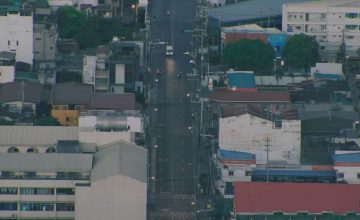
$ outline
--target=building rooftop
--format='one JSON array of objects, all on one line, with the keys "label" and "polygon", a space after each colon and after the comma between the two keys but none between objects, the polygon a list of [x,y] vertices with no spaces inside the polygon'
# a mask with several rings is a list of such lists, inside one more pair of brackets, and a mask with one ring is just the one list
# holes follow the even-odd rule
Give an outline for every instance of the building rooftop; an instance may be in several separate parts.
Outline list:
[{"label": "building rooftop", "polygon": [[301,120],[309,120],[323,118],[327,118],[330,120],[333,118],[338,118],[342,119],[355,121],[359,120],[359,116],[357,112],[349,111],[299,111],[299,115]]},{"label": "building rooftop", "polygon": [[319,1],[304,2],[292,3],[286,3],[286,5],[293,6],[310,7],[308,8],[321,7],[350,7],[348,8],[356,7],[360,7],[360,2],[357,0],[321,0]]},{"label": "building rooftop", "polygon": [[135,98],[135,94],[133,93],[115,94],[111,94],[95,93],[91,99],[90,109],[102,109],[107,110],[105,109],[114,110],[119,110],[117,111],[126,110],[137,110],[138,107]]},{"label": "building rooftop", "polygon": [[32,153],[7,153],[3,154],[0,154],[0,171],[9,171],[38,172],[89,172],[92,168],[93,154],[82,154],[44,153],[40,154]]},{"label": "building rooftop", "polygon": [[16,82],[11,82],[2,84],[0,90],[0,101],[3,103],[19,101],[22,101],[30,103],[40,104],[42,95],[44,88],[42,84],[34,82],[22,81],[23,82],[14,81]]},{"label": "building rooftop", "polygon": [[92,172],[91,181],[93,182],[113,176],[118,175],[124,175],[142,182],[145,183],[147,182],[147,150],[138,146],[133,143],[128,142],[124,141],[120,141],[105,145],[103,145],[94,155],[94,167]]},{"label": "building rooftop", "polygon": [[235,184],[235,213],[266,213],[281,212],[288,213],[307,212],[311,213],[334,212],[337,214],[344,214],[348,212],[360,212],[360,184],[333,184],[311,183],[279,183],[239,182]]},{"label": "building rooftop", "polygon": [[49,104],[56,105],[67,105],[71,104],[78,105],[88,105],[91,103],[91,99],[93,95],[93,87],[92,85],[70,82],[69,83],[65,83],[53,85],[50,93],[49,100]]},{"label": "building rooftop", "polygon": [[290,103],[290,97],[289,92],[276,92],[270,91],[264,92],[266,91],[260,92],[261,91],[255,92],[251,92],[233,91],[226,89],[221,88],[223,89],[219,89],[215,90],[209,94],[208,98],[213,101],[219,102],[238,103],[248,103],[252,102],[255,103],[276,103],[281,102],[286,103]]},{"label": "building rooftop", "polygon": [[15,58],[16,54],[11,52],[5,51],[1,51],[0,54],[0,60],[15,60]]},{"label": "building rooftop", "polygon": [[278,16],[282,16],[282,4],[287,3],[293,3],[307,1],[305,0],[265,0],[267,1],[261,0],[252,0],[250,1],[245,1],[235,4],[230,4],[222,7],[214,8],[210,9],[208,13],[210,17],[220,20],[222,22],[248,21],[266,17],[271,16],[271,17]]},{"label": "building rooftop", "polygon": [[221,30],[223,32],[228,33],[226,32],[237,33],[273,33],[271,34],[277,33],[281,33],[281,31],[279,29],[275,28],[263,28],[256,24],[245,24],[247,25],[242,25],[226,27],[222,27]]}]

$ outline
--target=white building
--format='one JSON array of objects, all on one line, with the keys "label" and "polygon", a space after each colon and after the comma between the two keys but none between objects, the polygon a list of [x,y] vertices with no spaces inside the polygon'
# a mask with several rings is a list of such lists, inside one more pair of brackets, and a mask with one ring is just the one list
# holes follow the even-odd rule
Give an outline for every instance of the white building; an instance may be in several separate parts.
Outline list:
[{"label": "white building", "polygon": [[27,219],[96,220],[105,218],[111,220],[119,219],[119,216],[126,216],[126,219],[146,220],[147,188],[147,150],[129,142],[112,138],[107,139],[104,145],[93,143],[91,139],[81,139],[81,132],[93,132],[94,129],[73,127],[0,126],[0,219]]},{"label": "white building", "polygon": [[16,61],[25,62],[31,64],[33,63],[33,17],[31,11],[23,11],[7,9],[10,11],[5,12],[1,12],[0,21],[0,51],[6,51],[16,53]]},{"label": "white building", "polygon": [[300,164],[301,138],[301,121],[296,117],[288,117],[285,115],[278,116],[270,113],[262,113],[258,112],[244,111],[245,112],[233,114],[229,116],[223,114],[222,118],[219,119],[219,147],[225,150],[251,153],[256,155],[256,164],[265,164],[267,159],[266,144],[266,139],[269,138],[269,161],[285,161],[290,164]]},{"label": "white building", "polygon": [[82,73],[83,83],[88,84],[95,86],[95,79],[96,67],[97,59],[96,55],[92,56],[93,55],[84,55],[83,62],[83,69]]},{"label": "white building", "polygon": [[345,79],[344,72],[343,74],[342,68],[342,64],[338,63],[316,63],[316,66],[311,68],[311,77],[314,79],[324,79],[337,80],[341,80]]},{"label": "white building", "polygon": [[335,155],[333,156],[334,168],[336,170],[337,174],[337,181],[339,182],[344,181],[349,184],[360,184],[360,152],[358,151],[335,151]]},{"label": "white building", "polygon": [[291,35],[303,33],[315,37],[320,46],[320,54],[324,60],[334,60],[343,40],[345,44],[345,51],[347,56],[359,56],[360,38],[360,2],[357,0],[327,0],[325,1],[320,1],[284,4],[283,7],[282,26],[282,30],[288,34]]},{"label": "white building", "polygon": [[217,166],[220,179],[215,182],[217,188],[225,197],[229,198],[230,195],[233,195],[232,187],[232,183],[237,182],[251,182],[251,176],[252,172],[256,167],[256,159],[254,154],[241,152],[231,151],[219,149],[217,157],[215,163]]}]

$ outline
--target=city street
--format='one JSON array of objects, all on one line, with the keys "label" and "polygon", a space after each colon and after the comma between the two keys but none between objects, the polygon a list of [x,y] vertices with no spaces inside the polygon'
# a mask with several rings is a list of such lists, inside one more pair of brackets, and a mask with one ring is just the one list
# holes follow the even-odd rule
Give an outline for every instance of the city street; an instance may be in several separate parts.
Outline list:
[{"label": "city street", "polygon": [[[195,106],[192,102],[195,98],[197,80],[190,80],[186,77],[187,73],[191,73],[193,67],[190,63],[191,56],[183,54],[188,51],[193,51],[191,44],[192,37],[191,33],[184,33],[184,29],[192,29],[195,13],[195,1],[157,0],[153,0],[149,8],[150,30],[149,44],[150,50],[150,56],[149,63],[151,76],[149,82],[151,98],[148,107],[148,112],[150,124],[149,133],[151,140],[151,167],[149,189],[149,219],[195,219],[196,207],[197,176],[196,171],[196,156],[197,132],[194,126]],[[166,45],[173,45],[174,56],[165,56]]]}]

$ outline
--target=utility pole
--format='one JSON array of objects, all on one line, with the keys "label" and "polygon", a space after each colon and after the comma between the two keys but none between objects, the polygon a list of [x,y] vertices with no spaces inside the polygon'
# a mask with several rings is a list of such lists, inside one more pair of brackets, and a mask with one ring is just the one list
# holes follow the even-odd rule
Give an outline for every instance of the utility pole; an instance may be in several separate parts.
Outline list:
[{"label": "utility pole", "polygon": [[269,147],[271,146],[270,144],[270,140],[268,136],[265,141],[266,153],[266,182],[269,182]]}]

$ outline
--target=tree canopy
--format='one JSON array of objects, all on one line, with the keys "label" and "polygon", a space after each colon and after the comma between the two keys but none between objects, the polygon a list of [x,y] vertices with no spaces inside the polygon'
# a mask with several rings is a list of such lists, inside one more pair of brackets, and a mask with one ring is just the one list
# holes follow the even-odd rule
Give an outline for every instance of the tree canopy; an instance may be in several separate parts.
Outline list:
[{"label": "tree canopy", "polygon": [[298,34],[289,38],[284,48],[283,52],[283,56],[285,60],[285,64],[297,68],[308,68],[314,65],[319,59],[319,46],[314,37],[302,34]]},{"label": "tree canopy", "polygon": [[258,73],[271,72],[273,69],[274,50],[270,45],[266,44],[260,40],[244,39],[229,44],[224,48],[223,55],[223,61],[225,65],[229,68],[233,68],[239,70],[251,70]]},{"label": "tree canopy", "polygon": [[48,0],[36,0],[35,3],[35,7],[38,8],[48,8],[49,6]]},{"label": "tree canopy", "polygon": [[76,33],[84,26],[86,21],[86,16],[84,12],[78,11],[74,7],[65,5],[67,6],[60,7],[57,11],[56,13],[57,17],[57,21],[59,30],[59,34],[61,38],[73,38]]},{"label": "tree canopy", "polygon": [[114,36],[122,37],[128,40],[132,39],[133,28],[123,27],[117,20],[113,19],[107,19],[97,16],[93,17],[90,17],[86,22],[82,29],[81,29],[76,33],[75,38],[79,44],[82,49],[84,48],[93,47],[106,43],[110,42]]}]

